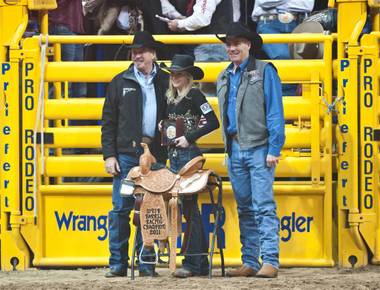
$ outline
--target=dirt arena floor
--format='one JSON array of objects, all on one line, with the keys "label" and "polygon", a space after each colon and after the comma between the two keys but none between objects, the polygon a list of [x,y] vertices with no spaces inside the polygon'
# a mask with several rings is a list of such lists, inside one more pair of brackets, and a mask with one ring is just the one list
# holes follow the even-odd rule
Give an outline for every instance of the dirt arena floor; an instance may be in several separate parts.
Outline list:
[{"label": "dirt arena floor", "polygon": [[136,281],[131,281],[130,278],[120,278],[110,279],[104,278],[106,268],[94,269],[60,270],[40,270],[34,269],[23,272],[0,272],[0,289],[26,289],[30,290],[39,289],[157,289],[248,289],[311,289],[315,290],[320,289],[356,289],[360,290],[369,289],[374,290],[380,289],[380,267],[370,266],[362,269],[312,268],[303,268],[281,269],[279,275],[278,279],[265,280],[254,278],[226,278],[216,277],[221,274],[217,268],[215,271],[215,276],[212,280],[202,277],[186,279],[186,280],[171,278],[167,269],[157,269],[161,277],[155,278],[142,278],[136,277]]}]

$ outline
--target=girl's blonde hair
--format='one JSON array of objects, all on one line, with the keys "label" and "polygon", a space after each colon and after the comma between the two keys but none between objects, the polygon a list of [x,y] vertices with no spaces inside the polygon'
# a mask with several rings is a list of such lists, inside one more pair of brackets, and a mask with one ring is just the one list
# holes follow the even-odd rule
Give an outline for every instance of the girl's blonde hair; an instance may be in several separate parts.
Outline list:
[{"label": "girl's blonde hair", "polygon": [[177,89],[173,87],[171,79],[169,81],[169,85],[168,89],[166,93],[167,101],[168,104],[177,104],[181,101],[183,97],[185,97],[190,90],[193,86],[193,77],[191,74],[187,73],[186,72],[187,79],[188,77],[189,82],[188,86],[184,89],[184,93],[183,95],[179,95]]}]

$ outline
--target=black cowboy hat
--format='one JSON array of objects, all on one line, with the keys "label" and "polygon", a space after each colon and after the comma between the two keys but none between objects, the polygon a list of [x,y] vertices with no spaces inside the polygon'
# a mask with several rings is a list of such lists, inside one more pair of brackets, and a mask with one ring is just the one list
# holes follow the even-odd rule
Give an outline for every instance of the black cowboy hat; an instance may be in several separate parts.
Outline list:
[{"label": "black cowboy hat", "polygon": [[192,56],[179,54],[175,54],[172,60],[171,66],[167,67],[165,63],[161,63],[160,66],[170,72],[187,72],[192,75],[194,80],[199,80],[203,78],[204,74],[203,70],[200,68],[196,66],[194,66],[194,59]]},{"label": "black cowboy hat", "polygon": [[237,38],[239,37],[244,38],[248,40],[252,43],[252,47],[254,51],[259,51],[261,48],[263,43],[262,39],[258,33],[254,30],[250,30],[246,25],[241,22],[232,22],[228,27],[226,32],[226,36],[225,37],[221,37],[216,34],[216,37],[223,42],[226,43],[227,39],[230,38]]},{"label": "black cowboy hat", "polygon": [[163,48],[162,47],[163,43],[159,41],[154,40],[153,36],[147,31],[139,31],[135,33],[134,38],[132,44],[127,47],[132,48],[143,48],[141,47],[151,48],[155,50]]}]

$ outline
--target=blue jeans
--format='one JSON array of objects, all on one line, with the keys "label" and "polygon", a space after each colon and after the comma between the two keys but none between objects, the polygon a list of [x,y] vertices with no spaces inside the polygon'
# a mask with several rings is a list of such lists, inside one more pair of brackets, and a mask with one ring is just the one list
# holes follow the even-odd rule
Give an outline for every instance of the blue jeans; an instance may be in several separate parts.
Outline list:
[{"label": "blue jeans", "polygon": [[[281,22],[277,19],[273,20],[259,21],[257,24],[257,32],[260,34],[272,34],[291,33],[298,24],[296,20],[286,24]],[[263,49],[270,59],[290,59],[289,49],[288,44],[284,43],[279,44],[263,44]],[[297,85],[291,84],[283,84],[282,86],[283,96],[292,96],[296,95]]]},{"label": "blue jeans", "polygon": [[[61,61],[84,61],[84,46],[81,44],[63,44],[61,47]],[[81,97],[86,96],[86,83],[69,83],[69,97]],[[49,34],[58,35],[77,35],[67,27],[63,25],[56,24],[49,27]]]},{"label": "blue jeans", "polygon": [[[134,207],[135,200],[133,196],[124,197],[120,196],[120,189],[122,180],[127,176],[131,168],[139,165],[139,158],[123,154],[119,154],[118,159],[121,173],[113,178],[112,200],[113,208],[109,213],[109,246],[110,254],[109,262],[110,268],[116,271],[123,269],[127,269],[129,258],[128,254],[130,233],[130,214]],[[137,253],[140,252],[142,245],[141,231],[138,229],[137,244]],[[139,264],[139,270],[154,270],[154,265],[144,264]],[[151,254],[151,251],[144,249],[143,256]],[[142,258],[145,260],[153,260],[149,258]]]},{"label": "blue jeans", "polygon": [[228,170],[237,205],[240,231],[240,239],[242,246],[242,260],[243,264],[252,268],[256,271],[260,269],[259,257],[261,257],[263,263],[270,264],[277,268],[279,267],[279,221],[276,212],[276,206],[273,193],[274,169],[267,167],[266,162],[267,151],[268,149],[266,145],[246,150],[241,150],[239,144],[234,140],[231,146],[231,154],[228,160]]},{"label": "blue jeans", "polygon": [[[208,253],[208,246],[206,240],[201,217],[197,201],[199,196],[196,194],[193,195],[181,198],[182,208],[182,212],[185,218],[187,226],[191,225],[187,231],[189,234],[185,251],[185,256],[182,262],[183,267],[197,275],[204,275],[208,274],[208,267],[209,265],[207,255],[198,256],[186,255],[187,254],[193,254]],[[170,167],[172,171],[178,172],[187,162],[196,157],[201,155],[199,148],[195,145],[190,145],[190,148],[176,149],[176,156],[173,156],[172,151],[169,150]]]}]

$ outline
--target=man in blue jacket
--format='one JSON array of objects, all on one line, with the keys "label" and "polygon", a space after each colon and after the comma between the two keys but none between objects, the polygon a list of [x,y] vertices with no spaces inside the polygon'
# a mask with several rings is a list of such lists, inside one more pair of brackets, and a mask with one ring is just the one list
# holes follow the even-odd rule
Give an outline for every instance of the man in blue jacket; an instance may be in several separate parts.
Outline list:
[{"label": "man in blue jacket", "polygon": [[[243,23],[235,22],[229,26],[225,37],[219,39],[226,44],[227,53],[232,63],[220,74],[217,83],[217,91],[219,102],[219,109],[223,126],[223,137],[228,158],[228,170],[237,205],[242,249],[242,267],[228,272],[227,276],[252,276],[270,278],[277,277],[279,265],[279,222],[276,212],[276,205],[273,193],[274,170],[279,160],[280,151],[284,143],[284,119],[281,87],[281,83],[276,70],[272,64],[255,59],[253,54],[262,47],[262,39],[258,34],[249,30]],[[262,265],[258,261],[262,258]]]},{"label": "man in blue jacket", "polygon": [[[156,51],[162,43],[155,41],[150,33],[144,31],[136,33],[131,48],[133,64],[126,70],[114,77],[108,87],[103,108],[102,123],[102,143],[103,157],[105,161],[105,168],[108,173],[113,175],[113,183],[112,200],[113,208],[109,213],[109,247],[111,255],[109,260],[110,270],[105,277],[126,276],[128,264],[128,242],[130,235],[130,214],[134,206],[134,196],[120,197],[121,182],[128,174],[132,167],[139,165],[139,156],[144,152],[139,143],[143,142],[148,144],[151,151],[158,161],[165,164],[167,154],[160,144],[160,136],[157,123],[165,117],[166,107],[166,100],[165,95],[169,82],[167,73],[160,69],[156,62]],[[156,276],[153,266],[148,264],[139,264],[140,276]],[[138,237],[141,242],[141,234]]]}]

